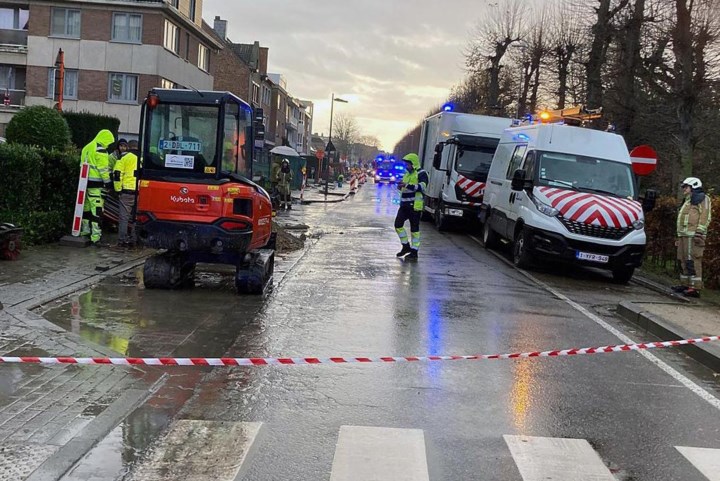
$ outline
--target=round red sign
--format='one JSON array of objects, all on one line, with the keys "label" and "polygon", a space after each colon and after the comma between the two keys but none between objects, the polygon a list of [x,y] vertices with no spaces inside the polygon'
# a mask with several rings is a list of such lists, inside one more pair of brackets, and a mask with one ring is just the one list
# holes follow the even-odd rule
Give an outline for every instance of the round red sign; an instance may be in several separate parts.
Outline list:
[{"label": "round red sign", "polygon": [[642,145],[633,149],[630,153],[631,160],[634,173],[640,176],[648,175],[656,169],[657,165],[657,153],[653,148],[647,145]]}]

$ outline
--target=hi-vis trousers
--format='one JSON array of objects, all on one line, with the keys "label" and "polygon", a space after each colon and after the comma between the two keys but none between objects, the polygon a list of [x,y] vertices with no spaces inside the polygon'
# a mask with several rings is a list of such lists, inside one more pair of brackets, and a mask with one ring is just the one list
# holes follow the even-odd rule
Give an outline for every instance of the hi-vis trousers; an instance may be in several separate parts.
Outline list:
[{"label": "hi-vis trousers", "polygon": [[680,278],[681,285],[698,289],[703,289],[702,276],[702,261],[705,245],[705,240],[697,237],[679,237],[678,244],[677,257],[681,265],[682,271]]}]

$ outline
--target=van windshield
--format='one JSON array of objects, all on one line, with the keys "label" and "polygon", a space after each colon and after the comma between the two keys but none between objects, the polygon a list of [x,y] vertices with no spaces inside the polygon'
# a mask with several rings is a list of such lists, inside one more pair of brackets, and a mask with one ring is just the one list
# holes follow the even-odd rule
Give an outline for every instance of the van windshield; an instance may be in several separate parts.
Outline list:
[{"label": "van windshield", "polygon": [[458,145],[457,150],[456,170],[460,173],[476,181],[486,181],[494,153],[496,149],[491,147],[487,147]]},{"label": "van windshield", "polygon": [[562,188],[567,188],[585,192],[614,195],[614,196],[635,198],[635,186],[634,179],[630,164],[591,157],[571,154],[548,152],[539,152],[539,157],[537,169],[538,177],[538,185]]}]

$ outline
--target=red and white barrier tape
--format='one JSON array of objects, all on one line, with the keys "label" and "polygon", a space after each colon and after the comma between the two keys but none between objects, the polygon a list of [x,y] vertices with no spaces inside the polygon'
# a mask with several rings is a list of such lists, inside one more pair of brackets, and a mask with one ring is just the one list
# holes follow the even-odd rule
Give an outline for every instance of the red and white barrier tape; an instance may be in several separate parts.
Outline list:
[{"label": "red and white barrier tape", "polygon": [[504,354],[484,355],[436,356],[386,357],[339,357],[319,358],[315,357],[269,358],[87,358],[65,357],[14,357],[0,356],[0,363],[66,364],[119,365],[184,366],[250,366],[283,365],[344,364],[353,363],[395,363],[468,360],[487,360],[569,356],[645,350],[712,342],[720,340],[720,336],[709,336],[694,339],[619,345],[573,349]]}]

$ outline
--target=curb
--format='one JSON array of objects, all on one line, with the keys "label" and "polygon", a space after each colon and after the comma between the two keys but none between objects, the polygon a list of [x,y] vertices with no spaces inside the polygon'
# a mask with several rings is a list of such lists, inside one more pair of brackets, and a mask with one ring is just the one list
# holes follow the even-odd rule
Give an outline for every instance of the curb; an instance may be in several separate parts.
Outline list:
[{"label": "curb", "polygon": [[60,479],[131,413],[151,396],[166,382],[168,375],[163,373],[153,384],[146,389],[129,389],[122,394],[77,435],[41,464],[25,481],[46,481],[52,479]]},{"label": "curb", "polygon": [[348,193],[344,194],[342,194],[342,198],[341,199],[329,200],[304,200],[300,203],[303,205],[311,204],[316,203],[337,203],[345,201],[351,194],[349,191]]},{"label": "curb", "polygon": [[692,304],[691,300],[683,296],[673,293],[670,288],[642,276],[634,275],[631,281],[642,286],[660,294],[664,295],[672,299],[680,301],[684,303]]},{"label": "curb", "polygon": [[[646,331],[662,339],[686,339],[697,337],[697,333],[693,334],[681,327],[657,315],[645,311],[639,306],[632,302],[626,301],[621,301],[617,307],[617,313],[624,318]],[[716,372],[720,372],[720,347],[713,344],[695,344],[680,347],[678,348],[691,358]]]}]

